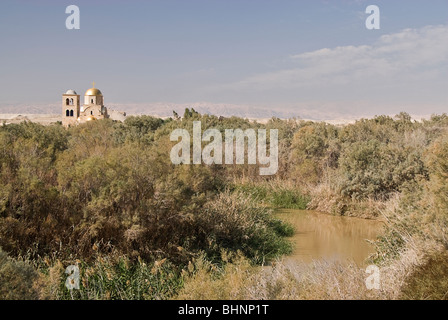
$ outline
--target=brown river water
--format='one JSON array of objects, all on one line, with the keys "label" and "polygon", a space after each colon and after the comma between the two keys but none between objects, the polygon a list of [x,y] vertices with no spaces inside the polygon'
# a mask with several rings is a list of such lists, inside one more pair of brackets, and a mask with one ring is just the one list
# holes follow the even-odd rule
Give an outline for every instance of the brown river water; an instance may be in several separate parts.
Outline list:
[{"label": "brown river water", "polygon": [[370,254],[374,252],[374,246],[366,240],[375,240],[377,236],[381,234],[384,224],[379,221],[350,217],[334,216],[314,211],[284,209],[277,212],[276,216],[282,220],[293,225],[295,229],[295,233],[293,237],[289,238],[293,243],[293,251],[291,255],[284,257],[284,262],[288,264],[299,262],[310,262],[314,260],[319,260],[347,262],[354,262],[359,265],[364,265],[366,259]]}]

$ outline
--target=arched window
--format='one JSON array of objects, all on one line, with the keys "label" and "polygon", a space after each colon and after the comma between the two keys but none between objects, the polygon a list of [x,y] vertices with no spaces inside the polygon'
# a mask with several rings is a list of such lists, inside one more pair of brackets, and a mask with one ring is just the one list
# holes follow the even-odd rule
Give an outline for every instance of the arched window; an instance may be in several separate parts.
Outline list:
[{"label": "arched window", "polygon": [[66,101],[66,105],[69,105],[69,98],[67,98]]},{"label": "arched window", "polygon": [[74,114],[73,110],[70,110],[70,117],[73,117],[74,115]]},{"label": "arched window", "polygon": [[91,111],[91,115],[93,115],[93,111]]},{"label": "arched window", "polygon": [[94,102],[93,98],[92,100],[91,98],[91,104],[95,103]]},{"label": "arched window", "polygon": [[69,114],[69,110],[66,110],[66,117],[69,117],[70,113]]},{"label": "arched window", "polygon": [[70,105],[73,105],[74,103],[74,101],[72,97],[70,100]]}]

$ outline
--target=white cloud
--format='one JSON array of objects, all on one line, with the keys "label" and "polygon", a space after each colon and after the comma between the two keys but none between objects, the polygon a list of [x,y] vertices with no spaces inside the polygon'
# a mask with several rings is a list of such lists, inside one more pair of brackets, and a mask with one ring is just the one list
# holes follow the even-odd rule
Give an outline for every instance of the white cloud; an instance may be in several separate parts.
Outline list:
[{"label": "white cloud", "polygon": [[330,101],[342,100],[347,101],[381,101],[389,105],[396,103],[401,106],[406,102],[418,103],[419,101],[443,103],[447,102],[448,74],[448,24],[439,26],[429,26],[419,29],[406,29],[398,33],[381,36],[373,45],[349,46],[323,49],[290,56],[290,68],[252,76],[221,89],[231,90],[237,94],[242,92],[246,95],[258,93],[260,97],[266,101],[293,102],[325,100]]}]

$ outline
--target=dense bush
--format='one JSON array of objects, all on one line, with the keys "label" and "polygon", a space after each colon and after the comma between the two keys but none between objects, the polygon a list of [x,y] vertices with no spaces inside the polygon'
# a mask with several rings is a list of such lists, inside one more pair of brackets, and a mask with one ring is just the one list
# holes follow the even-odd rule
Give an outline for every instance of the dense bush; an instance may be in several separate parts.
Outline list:
[{"label": "dense bush", "polygon": [[24,300],[37,299],[38,297],[38,291],[33,282],[37,279],[38,275],[32,266],[26,261],[15,260],[7,256],[7,254],[0,249],[0,300],[19,300],[26,299]]},{"label": "dense bush", "polygon": [[274,258],[279,254],[288,254],[291,250],[291,244],[282,237],[289,234],[285,224],[273,218],[270,210],[252,199],[239,192],[233,193],[224,192],[220,194],[217,199],[206,204],[203,211],[196,215],[198,229],[196,233],[199,237],[203,236],[202,241],[202,246],[204,250],[214,257],[221,257],[222,250],[233,252],[241,251],[248,258],[258,263],[263,263],[267,260]]},{"label": "dense bush", "polygon": [[[434,116],[428,121],[415,122],[404,112],[394,118],[383,116],[362,120],[343,126],[301,121],[296,119],[282,120],[274,118],[263,124],[235,117],[226,118],[200,114],[194,110],[186,109],[184,117],[165,120],[147,116],[129,117],[122,123],[105,120],[92,122],[66,129],[59,125],[44,126],[28,122],[0,126],[0,248],[0,279],[3,298],[113,299],[170,298],[182,287],[182,270],[195,258],[202,257],[210,267],[219,266],[226,270],[223,253],[240,254],[251,263],[261,264],[291,250],[284,237],[292,234],[291,227],[274,218],[271,208],[312,208],[336,214],[375,217],[387,211],[389,229],[378,243],[377,261],[383,263],[402,256],[410,243],[437,243],[438,258],[448,246],[447,226],[448,222],[448,115]],[[173,129],[184,128],[191,132],[193,121],[202,120],[202,128],[233,129],[279,129],[279,171],[274,177],[259,176],[258,165],[206,165],[174,166],[169,159],[172,143],[168,138]],[[77,259],[83,271],[83,288],[74,298],[64,287],[64,267]],[[445,281],[439,287],[430,276],[424,281],[428,288],[445,288]],[[405,278],[409,291],[420,285]],[[429,260],[430,269],[439,272],[433,265],[438,259]],[[21,257],[27,257],[32,263],[25,262]],[[148,285],[139,286],[148,279]],[[422,298],[428,292],[422,289]]]},{"label": "dense bush", "polygon": [[[55,254],[58,259],[78,258],[88,262],[99,254],[121,254],[133,259],[140,257],[148,261],[166,258],[184,263],[193,255],[204,249],[204,239],[216,236],[217,242],[208,248],[214,253],[229,246],[224,234],[213,226],[213,217],[208,221],[203,220],[214,201],[226,184],[225,168],[216,166],[174,166],[169,159],[170,146],[169,135],[174,122],[144,116],[128,118],[121,124],[110,121],[96,121],[65,130],[60,125],[44,126],[27,122],[17,125],[4,126],[0,128],[0,245],[12,256],[27,255],[33,258]],[[238,205],[236,214],[245,215],[246,222],[252,220],[250,229],[234,229],[253,234],[246,244],[239,244],[252,259],[259,262],[282,253],[284,249],[270,244],[262,237],[277,237],[266,212],[262,218],[257,214],[266,209],[257,209],[245,213],[245,205]],[[191,129],[193,120],[203,117],[196,112],[177,125]],[[218,118],[204,115],[203,122],[212,124],[221,122]],[[218,218],[226,214],[225,210],[215,208],[212,214]],[[238,239],[245,239],[246,234],[241,234]]]},{"label": "dense bush", "polygon": [[[319,123],[303,123],[300,129],[295,134],[290,153],[292,165],[290,171],[296,183],[307,187],[312,199],[310,207],[332,213],[345,214],[349,211],[350,215],[367,216],[363,211],[366,206],[371,207],[371,201],[387,201],[396,194],[401,192],[410,184],[429,179],[428,167],[423,159],[425,150],[442,132],[443,121],[438,118],[422,123],[415,122],[405,113],[400,113],[395,119],[387,116],[379,116],[372,119],[363,119],[351,124],[340,127]],[[375,209],[371,216],[375,216],[379,213]]]},{"label": "dense bush", "polygon": [[349,145],[344,151],[340,160],[340,169],[342,177],[340,182],[341,194],[358,199],[361,199],[370,197],[378,199],[387,199],[392,193],[401,191],[403,185],[425,175],[425,170],[421,157],[421,151],[414,150],[410,150],[406,148],[382,144],[377,140],[367,140],[369,141],[356,142]]}]

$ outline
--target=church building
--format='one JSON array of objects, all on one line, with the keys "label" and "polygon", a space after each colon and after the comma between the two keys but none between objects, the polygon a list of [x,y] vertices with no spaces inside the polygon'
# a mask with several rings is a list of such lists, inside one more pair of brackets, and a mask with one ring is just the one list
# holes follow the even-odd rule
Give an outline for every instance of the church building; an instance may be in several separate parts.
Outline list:
[{"label": "church building", "polygon": [[111,117],[109,114],[107,109],[104,105],[104,98],[102,93],[99,89],[95,88],[95,83],[93,83],[93,87],[87,90],[84,96],[83,106],[81,105],[80,96],[73,90],[69,90],[62,95],[62,124],[67,127],[72,126],[90,121],[108,118],[119,118],[115,120],[123,121],[126,115],[124,112],[119,112],[115,111],[111,112],[116,116]]}]

